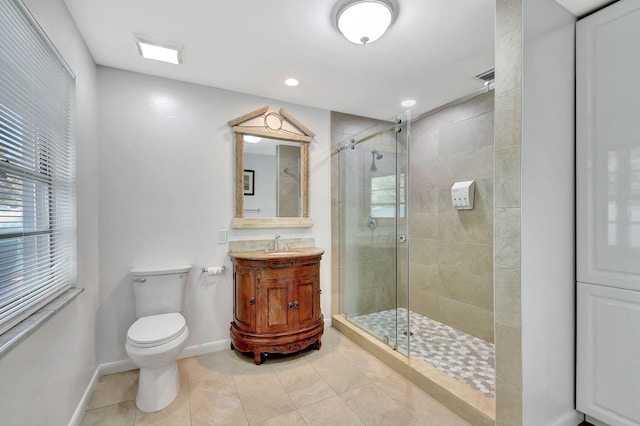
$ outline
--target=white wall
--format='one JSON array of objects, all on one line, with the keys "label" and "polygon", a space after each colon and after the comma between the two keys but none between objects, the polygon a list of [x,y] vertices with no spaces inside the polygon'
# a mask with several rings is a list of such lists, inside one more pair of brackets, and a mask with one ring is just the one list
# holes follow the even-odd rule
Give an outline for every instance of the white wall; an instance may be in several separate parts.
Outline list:
[{"label": "white wall", "polygon": [[[232,275],[227,244],[217,244],[217,230],[228,230],[230,239],[255,239],[272,238],[277,231],[284,240],[296,236],[315,237],[316,245],[327,250],[321,266],[322,308],[326,315],[330,312],[330,115],[328,111],[294,105],[228,91],[103,67],[98,67],[100,130],[99,168],[100,182],[100,310],[98,315],[97,338],[100,363],[117,363],[127,359],[124,348],[126,332],[135,319],[133,292],[127,275],[132,267],[187,263],[194,266],[189,276],[185,312],[190,334],[187,344],[190,353],[227,347],[232,316]],[[232,216],[233,137],[226,122],[265,105],[277,110],[282,106],[317,134],[310,146],[310,213],[315,225],[311,229],[229,230]],[[222,276],[206,277],[199,272],[201,266],[222,265],[229,267]]]},{"label": "white wall", "polygon": [[576,425],[582,420],[574,408],[574,309],[575,304],[574,233],[575,220],[574,203],[574,74],[574,16],[552,0],[523,0],[523,120],[522,185],[522,354],[523,376],[523,425]]},{"label": "white wall", "polygon": [[95,316],[98,300],[98,206],[97,159],[97,130],[95,65],[68,12],[63,0],[23,0],[76,75],[77,116],[78,266],[78,286],[86,289],[79,296],[34,333],[0,359],[0,403],[1,423],[5,425],[63,425],[69,422],[91,379],[96,367],[95,344]]}]

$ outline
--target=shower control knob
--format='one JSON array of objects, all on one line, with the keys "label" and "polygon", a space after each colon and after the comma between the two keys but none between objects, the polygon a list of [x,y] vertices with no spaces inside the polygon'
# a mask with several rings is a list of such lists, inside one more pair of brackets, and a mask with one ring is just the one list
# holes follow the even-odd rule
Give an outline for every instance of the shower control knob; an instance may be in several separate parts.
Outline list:
[{"label": "shower control knob", "polygon": [[408,238],[404,235],[400,235],[402,236],[399,236],[399,242],[402,243],[406,243],[407,239]]}]

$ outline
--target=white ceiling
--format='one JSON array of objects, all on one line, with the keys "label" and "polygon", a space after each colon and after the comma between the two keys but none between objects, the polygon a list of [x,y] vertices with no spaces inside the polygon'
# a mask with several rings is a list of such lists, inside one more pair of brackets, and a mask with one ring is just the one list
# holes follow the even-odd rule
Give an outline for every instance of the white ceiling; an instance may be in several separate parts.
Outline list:
[{"label": "white ceiling", "polygon": [[[336,29],[333,20],[339,0],[65,0],[96,62],[102,65],[226,89],[319,108],[387,120],[403,110],[399,103],[406,99],[418,100],[411,113],[415,116],[481,89],[484,84],[473,76],[494,67],[494,26],[495,0],[395,0],[400,8],[397,20],[380,40],[366,46],[349,43]],[[179,66],[139,58],[134,41],[134,33],[180,43],[184,46],[184,63]],[[300,86],[291,89],[282,83],[286,77],[297,77],[301,82]]]}]

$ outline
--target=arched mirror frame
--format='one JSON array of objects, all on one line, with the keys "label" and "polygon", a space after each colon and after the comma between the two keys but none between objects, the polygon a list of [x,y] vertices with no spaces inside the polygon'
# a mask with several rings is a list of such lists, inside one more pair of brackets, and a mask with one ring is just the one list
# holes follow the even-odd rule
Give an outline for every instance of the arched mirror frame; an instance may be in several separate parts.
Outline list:
[{"label": "arched mirror frame", "polygon": [[[308,159],[310,143],[315,134],[284,109],[280,109],[278,113],[269,111],[269,105],[228,122],[234,133],[235,150],[234,191],[234,217],[231,224],[231,228],[281,228],[312,227],[312,222],[309,216]],[[300,217],[244,217],[244,190],[243,186],[244,156],[244,135],[250,135],[266,138],[300,143]],[[249,122],[258,123],[258,125],[249,125]]]}]

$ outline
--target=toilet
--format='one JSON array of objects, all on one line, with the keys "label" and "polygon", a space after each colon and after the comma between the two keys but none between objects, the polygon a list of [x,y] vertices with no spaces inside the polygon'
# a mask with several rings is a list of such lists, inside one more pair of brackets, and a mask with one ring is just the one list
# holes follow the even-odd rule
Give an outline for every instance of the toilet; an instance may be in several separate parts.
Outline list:
[{"label": "toilet", "polygon": [[170,404],[178,395],[180,388],[178,370],[176,361],[184,346],[189,333],[185,319],[181,314],[187,275],[192,266],[187,265],[175,267],[134,269],[130,273],[134,291],[137,320],[128,328],[125,348],[128,356],[140,369],[136,405],[141,411],[148,412],[158,411]]}]

